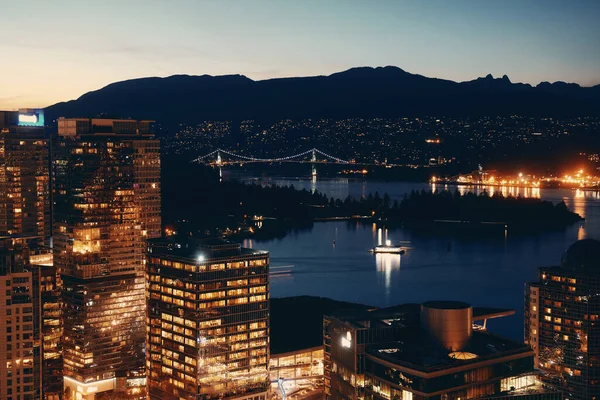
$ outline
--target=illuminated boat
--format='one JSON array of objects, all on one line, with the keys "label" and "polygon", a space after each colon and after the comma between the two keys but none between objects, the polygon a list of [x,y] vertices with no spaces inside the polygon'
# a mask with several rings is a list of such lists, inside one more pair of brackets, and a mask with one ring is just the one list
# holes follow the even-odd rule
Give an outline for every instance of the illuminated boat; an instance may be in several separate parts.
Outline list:
[{"label": "illuminated boat", "polygon": [[371,252],[377,254],[377,253],[392,254],[396,254],[403,255],[405,252],[405,248],[401,246],[392,245],[386,244],[388,245],[380,245],[376,246],[369,250]]}]

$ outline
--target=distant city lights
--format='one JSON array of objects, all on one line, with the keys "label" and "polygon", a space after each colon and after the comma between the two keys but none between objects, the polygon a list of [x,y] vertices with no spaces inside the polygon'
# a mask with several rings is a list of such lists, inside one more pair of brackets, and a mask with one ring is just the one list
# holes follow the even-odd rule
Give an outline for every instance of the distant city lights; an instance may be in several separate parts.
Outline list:
[{"label": "distant city lights", "polygon": [[518,172],[516,176],[506,175],[502,175],[494,171],[475,171],[469,174],[463,174],[451,177],[443,177],[431,176],[430,183],[434,184],[438,183],[447,184],[470,185],[479,185],[509,187],[525,187],[529,188],[550,187],[559,187],[579,189],[596,189],[600,187],[600,176],[586,174],[585,170],[580,169],[573,173],[567,173],[561,176],[538,176],[529,174],[522,172]]}]

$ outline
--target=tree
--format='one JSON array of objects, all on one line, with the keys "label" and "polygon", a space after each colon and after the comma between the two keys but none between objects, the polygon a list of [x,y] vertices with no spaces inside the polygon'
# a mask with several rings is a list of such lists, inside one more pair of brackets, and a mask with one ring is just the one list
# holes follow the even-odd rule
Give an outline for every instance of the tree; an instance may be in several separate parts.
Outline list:
[{"label": "tree", "polygon": [[386,193],[385,192],[383,199],[383,208],[386,209],[390,208],[391,201],[390,196]]}]

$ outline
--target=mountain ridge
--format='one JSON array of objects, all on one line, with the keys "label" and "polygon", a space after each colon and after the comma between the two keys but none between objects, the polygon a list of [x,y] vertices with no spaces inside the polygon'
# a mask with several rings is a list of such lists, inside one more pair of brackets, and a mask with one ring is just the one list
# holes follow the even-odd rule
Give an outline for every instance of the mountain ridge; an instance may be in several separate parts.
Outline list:
[{"label": "mountain ridge", "polygon": [[585,116],[598,115],[600,107],[600,85],[583,87],[575,83],[557,82],[541,82],[535,86],[525,83],[512,83],[507,74],[495,79],[491,74],[468,81],[458,82],[411,73],[394,66],[379,67],[357,67],[327,75],[254,80],[240,74],[220,75],[216,76],[179,74],[166,77],[144,77],[115,82],[97,90],[88,92],[73,100],[58,103],[45,108],[50,120],[60,117],[93,116],[101,114],[118,115],[124,117],[154,119],[169,125],[197,122],[210,119],[220,120],[305,118],[312,117],[382,117],[424,115],[444,115],[467,116],[512,114],[550,116],[573,115]]}]

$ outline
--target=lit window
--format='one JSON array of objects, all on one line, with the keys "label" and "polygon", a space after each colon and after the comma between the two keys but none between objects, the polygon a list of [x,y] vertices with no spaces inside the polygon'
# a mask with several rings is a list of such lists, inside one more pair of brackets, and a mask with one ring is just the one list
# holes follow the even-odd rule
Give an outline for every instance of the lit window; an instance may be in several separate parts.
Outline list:
[{"label": "lit window", "polygon": [[341,343],[342,347],[350,348],[351,346],[352,336],[351,338],[351,333],[348,331],[345,336],[346,337],[342,336]]}]

